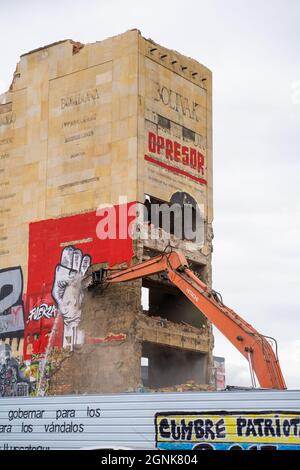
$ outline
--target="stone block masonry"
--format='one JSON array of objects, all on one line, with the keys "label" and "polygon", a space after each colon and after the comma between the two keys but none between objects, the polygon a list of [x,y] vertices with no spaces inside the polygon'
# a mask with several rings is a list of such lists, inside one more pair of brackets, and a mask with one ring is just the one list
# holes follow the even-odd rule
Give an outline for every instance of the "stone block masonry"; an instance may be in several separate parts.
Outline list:
[{"label": "stone block masonry", "polygon": [[[211,326],[182,296],[175,288],[155,278],[112,287],[100,293],[99,287],[83,283],[103,263],[109,267],[128,266],[164,251],[168,244],[183,251],[198,275],[207,283],[211,283],[212,222],[212,129],[211,72],[196,61],[144,38],[138,30],[131,31],[91,44],[83,44],[70,40],[60,41],[23,54],[17,66],[10,89],[0,96],[0,326],[2,380],[0,387],[2,396],[13,396],[25,390],[27,394],[99,393],[176,387],[190,381],[198,388],[209,387],[213,341]],[[194,209],[201,210],[204,230],[203,243],[199,246],[184,238],[178,240],[170,228],[169,238],[133,240],[126,235],[128,227],[137,223],[137,204],[147,201],[148,205],[192,202]],[[116,236],[100,239],[97,227],[106,214],[98,210],[114,206],[116,213]],[[145,297],[149,296],[149,308],[142,308]],[[129,215],[126,220],[121,216],[124,206]],[[167,377],[167,367],[177,372]],[[149,219],[146,223],[149,231],[154,222]]]}]

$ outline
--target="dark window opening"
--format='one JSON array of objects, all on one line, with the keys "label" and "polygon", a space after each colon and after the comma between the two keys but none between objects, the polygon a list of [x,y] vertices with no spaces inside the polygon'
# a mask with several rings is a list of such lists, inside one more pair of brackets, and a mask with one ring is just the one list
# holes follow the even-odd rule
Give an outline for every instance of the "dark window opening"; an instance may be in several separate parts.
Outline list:
[{"label": "dark window opening", "polygon": [[164,201],[147,194],[144,203],[144,222],[151,224],[157,229],[157,227],[172,235],[175,235],[178,239],[194,241],[196,230],[200,227],[197,227],[201,218],[199,215],[199,208],[189,203],[186,204],[174,201],[170,202]]},{"label": "dark window opening", "polygon": [[158,126],[162,127],[162,128],[170,130],[170,120],[162,116],[158,115]]},{"label": "dark window opening", "polygon": [[143,279],[142,299],[143,313],[149,316],[159,317],[175,323],[187,325],[204,330],[207,326],[207,321],[205,316],[193,305],[189,299],[174,286],[159,282],[151,281],[153,280]]},{"label": "dark window opening", "polygon": [[143,385],[148,388],[157,389],[164,387],[170,387],[187,383],[192,381],[197,384],[202,384],[206,383],[207,367],[207,355],[202,353],[144,342],[142,346],[142,357],[147,359],[147,366],[141,366],[147,369],[142,370],[142,375]]},{"label": "dark window opening", "polygon": [[195,142],[195,132],[187,128],[183,127],[182,130],[183,134],[183,138],[184,140],[188,140],[194,142]]}]

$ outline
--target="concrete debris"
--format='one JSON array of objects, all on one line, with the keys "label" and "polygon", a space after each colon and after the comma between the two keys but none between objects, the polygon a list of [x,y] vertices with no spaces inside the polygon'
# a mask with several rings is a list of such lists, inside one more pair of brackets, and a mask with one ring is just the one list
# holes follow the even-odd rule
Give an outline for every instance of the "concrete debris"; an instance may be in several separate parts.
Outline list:
[{"label": "concrete debris", "polygon": [[211,385],[205,384],[197,384],[195,381],[191,380],[186,383],[172,386],[155,389],[146,388],[145,387],[143,391],[152,392],[178,392],[197,391],[211,391],[216,389]]}]

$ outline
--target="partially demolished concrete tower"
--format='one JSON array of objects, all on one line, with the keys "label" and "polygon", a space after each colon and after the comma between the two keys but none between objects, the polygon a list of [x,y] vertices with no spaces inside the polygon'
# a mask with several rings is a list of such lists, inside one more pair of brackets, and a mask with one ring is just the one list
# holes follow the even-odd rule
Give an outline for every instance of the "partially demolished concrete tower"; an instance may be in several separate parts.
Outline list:
[{"label": "partially demolished concrete tower", "polygon": [[[211,325],[176,288],[159,276],[101,289],[93,281],[103,263],[114,268],[128,266],[173,248],[182,250],[193,268],[206,283],[211,284],[212,161],[211,72],[197,62],[142,37],[138,30],[132,30],[118,36],[88,45],[66,40],[24,54],[17,66],[10,90],[0,96],[0,318],[2,349],[14,358],[10,364],[17,378],[3,395],[31,394],[97,393],[131,391],[143,388],[177,390],[181,383],[196,390],[210,385],[213,339]],[[171,224],[167,231],[159,218],[154,225],[152,207],[169,207],[173,202],[182,207],[187,202],[202,213],[203,221],[203,240],[200,244],[175,236]],[[169,233],[169,237],[128,237],[128,227],[136,233]],[[137,216],[139,202],[149,209],[142,224]]]}]

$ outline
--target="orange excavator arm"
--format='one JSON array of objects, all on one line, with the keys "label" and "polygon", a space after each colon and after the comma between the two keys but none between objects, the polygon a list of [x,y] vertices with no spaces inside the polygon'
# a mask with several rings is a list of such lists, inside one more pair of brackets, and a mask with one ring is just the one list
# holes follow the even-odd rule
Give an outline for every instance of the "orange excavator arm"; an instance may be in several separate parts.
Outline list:
[{"label": "orange excavator arm", "polygon": [[249,362],[250,367],[250,371],[254,371],[261,387],[275,389],[286,389],[286,385],[281,370],[277,356],[268,340],[242,318],[222,303],[214,291],[213,291],[205,284],[189,269],[187,261],[182,252],[177,252],[173,252],[159,256],[138,264],[130,268],[108,274],[105,280],[106,283],[111,284],[133,280],[161,273],[165,273],[170,281],[179,289],[183,292],[186,296],[225,337],[232,343]]}]

